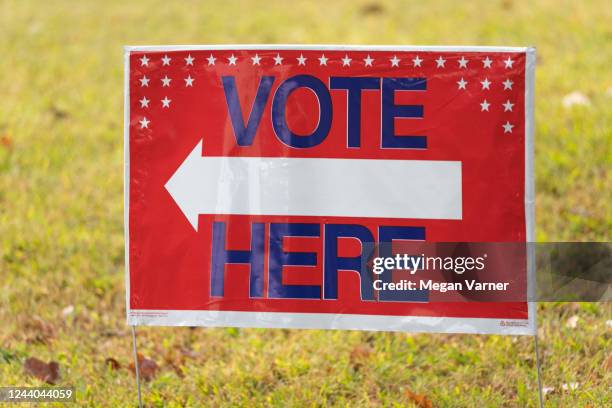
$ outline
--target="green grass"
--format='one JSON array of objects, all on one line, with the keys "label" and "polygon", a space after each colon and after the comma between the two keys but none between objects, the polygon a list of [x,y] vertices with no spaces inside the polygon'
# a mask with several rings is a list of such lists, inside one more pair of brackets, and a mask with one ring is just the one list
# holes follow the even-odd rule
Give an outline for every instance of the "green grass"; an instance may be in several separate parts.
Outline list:
[{"label": "green grass", "polygon": [[[126,367],[131,361],[131,338],[124,318],[122,169],[123,44],[256,43],[468,44],[535,45],[538,50],[536,119],[537,233],[538,240],[609,240],[612,227],[612,132],[610,128],[612,93],[612,8],[603,0],[580,2],[555,0],[458,2],[451,0],[430,2],[354,1],[314,2],[253,1],[185,2],[180,6],[164,0],[137,5],[124,1],[96,2],[2,0],[0,4],[0,385],[36,385],[38,381],[23,375],[23,360],[30,356],[61,362],[62,384],[76,386],[78,406],[135,406],[135,380]],[[162,371],[142,389],[149,406],[409,406],[406,390],[427,395],[436,407],[536,406],[536,383],[532,337],[403,334],[299,330],[140,328],[138,341],[143,354],[156,360]],[[612,330],[605,325],[612,316],[610,304],[541,304],[539,316],[545,386],[556,388],[545,400],[550,407],[600,407],[612,405]],[[564,108],[562,97],[576,90],[589,97],[591,105]],[[117,359],[124,366],[119,370],[108,369],[103,362],[108,356]],[[581,317],[575,330],[564,326],[567,318],[574,315]],[[577,390],[562,391],[562,384],[579,382]],[[61,312],[69,304],[76,310],[65,318]]]}]

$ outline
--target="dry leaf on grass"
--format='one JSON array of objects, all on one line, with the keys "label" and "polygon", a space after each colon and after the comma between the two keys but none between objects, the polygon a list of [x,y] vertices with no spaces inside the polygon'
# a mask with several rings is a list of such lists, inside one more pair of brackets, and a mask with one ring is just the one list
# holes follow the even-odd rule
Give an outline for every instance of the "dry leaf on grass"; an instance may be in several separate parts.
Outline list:
[{"label": "dry leaf on grass", "polygon": [[185,376],[182,366],[178,366],[178,365],[171,363],[169,365],[174,371],[179,378],[184,378]]},{"label": "dry leaf on grass", "polygon": [[110,367],[110,368],[114,370],[118,370],[121,368],[121,364],[115,359],[110,357],[105,359],[105,365]]},{"label": "dry leaf on grass", "polygon": [[168,348],[164,356],[164,362],[169,365],[174,365],[179,366],[183,365],[185,360],[185,356],[181,351],[180,349]]},{"label": "dry leaf on grass", "polygon": [[7,149],[7,150],[12,148],[13,143],[11,138],[7,135],[4,135],[0,136],[0,146],[2,146]]},{"label": "dry leaf on grass", "polygon": [[364,345],[358,345],[354,347],[350,354],[350,362],[354,369],[359,369],[369,357],[372,354],[373,350],[371,347]]},{"label": "dry leaf on grass", "polygon": [[139,366],[142,378],[144,378],[147,382],[153,379],[157,373],[158,367],[155,361],[147,358],[143,358],[139,363]]},{"label": "dry leaf on grass", "polygon": [[[138,353],[138,363],[139,367],[140,377],[146,381],[150,381],[156,376],[159,369],[157,363],[153,360],[145,357]],[[129,366],[130,371],[135,374],[135,367],[133,361]]]},{"label": "dry leaf on grass", "polygon": [[46,322],[38,316],[34,316],[25,322],[24,326],[24,330],[26,337],[26,342],[32,344],[48,344],[55,335],[55,330],[51,324]]},{"label": "dry leaf on grass", "polygon": [[432,403],[427,396],[419,394],[417,394],[409,390],[405,390],[405,395],[420,408],[433,408],[433,404]]},{"label": "dry leaf on grass", "polygon": [[46,363],[34,357],[31,357],[25,360],[24,366],[24,370],[27,375],[33,376],[52,385],[57,383],[60,379],[59,368],[59,363],[52,361]]},{"label": "dry leaf on grass", "polygon": [[180,378],[184,377],[182,366],[184,365],[186,356],[183,352],[183,348],[178,348],[176,349],[172,348],[168,349],[164,357],[164,361],[166,365],[173,369]]}]

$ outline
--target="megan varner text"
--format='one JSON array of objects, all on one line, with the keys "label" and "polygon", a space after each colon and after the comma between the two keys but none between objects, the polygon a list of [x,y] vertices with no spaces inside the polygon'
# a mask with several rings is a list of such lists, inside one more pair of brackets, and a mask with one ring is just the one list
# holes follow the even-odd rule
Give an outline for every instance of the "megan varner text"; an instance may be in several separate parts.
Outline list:
[{"label": "megan varner text", "polygon": [[509,282],[479,282],[475,280],[466,280],[463,282],[438,282],[430,280],[421,280],[417,282],[406,280],[402,280],[395,282],[385,282],[381,280],[375,280],[372,287],[376,290],[406,291],[415,290],[426,290],[442,292],[467,290],[470,291],[507,291]]}]

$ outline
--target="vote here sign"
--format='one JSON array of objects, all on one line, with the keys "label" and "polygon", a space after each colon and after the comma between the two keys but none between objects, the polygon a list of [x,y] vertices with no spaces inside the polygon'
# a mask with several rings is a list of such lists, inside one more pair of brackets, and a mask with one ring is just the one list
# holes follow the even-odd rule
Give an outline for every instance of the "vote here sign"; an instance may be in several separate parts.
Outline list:
[{"label": "vote here sign", "polygon": [[[526,242],[533,239],[533,178],[532,161],[534,49],[521,48],[473,47],[192,46],[188,47],[127,47],[125,55],[125,171],[127,317],[130,324],[165,325],[320,328],[411,331],[529,334],[534,331],[534,309],[528,302],[435,302],[427,289],[394,297],[381,296],[371,285],[372,269],[363,267],[364,250],[400,242]],[[529,267],[515,272],[527,275]]]}]

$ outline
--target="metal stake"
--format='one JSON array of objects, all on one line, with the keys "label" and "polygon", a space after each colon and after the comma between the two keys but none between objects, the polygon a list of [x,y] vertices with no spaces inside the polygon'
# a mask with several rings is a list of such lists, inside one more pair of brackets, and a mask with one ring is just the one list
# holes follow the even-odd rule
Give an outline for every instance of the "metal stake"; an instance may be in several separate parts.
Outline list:
[{"label": "metal stake", "polygon": [[543,392],[541,376],[541,368],[539,348],[538,341],[537,330],[534,337],[535,341],[535,351],[536,357],[537,375],[539,395],[539,404],[540,408],[544,408],[543,396]]},{"label": "metal stake", "polygon": [[134,325],[132,325],[131,328],[132,331],[133,349],[135,365],[136,380],[137,384],[138,398],[139,408],[143,408],[141,396],[141,385],[140,380],[139,365],[137,347],[136,334],[136,330]]}]

